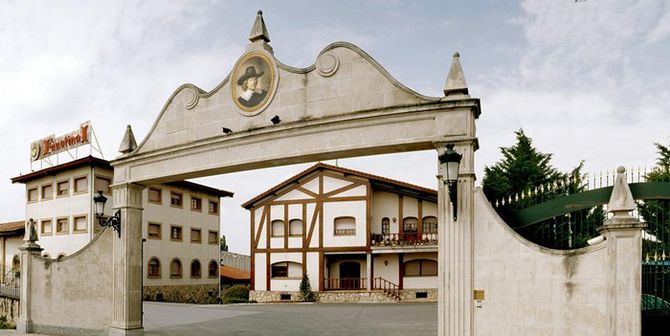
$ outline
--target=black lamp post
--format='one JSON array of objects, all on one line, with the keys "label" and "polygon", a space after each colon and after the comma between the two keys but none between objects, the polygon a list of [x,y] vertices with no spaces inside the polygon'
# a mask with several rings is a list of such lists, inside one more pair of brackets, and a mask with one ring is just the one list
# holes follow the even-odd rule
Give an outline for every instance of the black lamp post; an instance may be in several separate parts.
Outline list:
[{"label": "black lamp post", "polygon": [[93,200],[95,204],[95,213],[100,225],[107,227],[112,227],[118,234],[119,239],[121,232],[121,218],[120,209],[116,210],[113,216],[112,216],[107,219],[104,218],[104,208],[107,198],[102,193],[102,191],[97,191],[98,195],[94,196]]},{"label": "black lamp post", "polygon": [[455,144],[446,144],[447,149],[446,152],[439,156],[438,158],[441,163],[446,163],[446,178],[444,182],[447,186],[450,200],[452,204],[453,220],[456,221],[457,217],[457,184],[459,172],[459,165],[463,155],[453,150]]}]

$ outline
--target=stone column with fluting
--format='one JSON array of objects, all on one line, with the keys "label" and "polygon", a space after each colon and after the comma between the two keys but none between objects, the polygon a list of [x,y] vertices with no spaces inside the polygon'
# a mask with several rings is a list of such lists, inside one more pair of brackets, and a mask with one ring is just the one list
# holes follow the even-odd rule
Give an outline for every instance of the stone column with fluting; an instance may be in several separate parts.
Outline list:
[{"label": "stone column with fluting", "polygon": [[600,234],[604,237],[607,243],[607,305],[606,310],[608,323],[606,332],[604,334],[612,336],[639,336],[641,332],[641,276],[642,242],[641,233],[645,225],[630,215],[636,206],[627,182],[624,167],[619,167],[607,210],[614,215],[599,229]]},{"label": "stone column with fluting", "polygon": [[119,208],[121,212],[121,227],[120,238],[115,234],[113,245],[113,284],[112,288],[113,294],[113,309],[111,325],[109,331],[109,335],[143,335],[142,314],[142,252],[141,248],[142,232],[142,195],[143,185],[131,183],[121,183],[112,186],[115,212]]},{"label": "stone column with fluting", "polygon": [[31,307],[32,303],[31,290],[32,285],[31,281],[33,262],[33,258],[40,255],[42,248],[36,243],[37,239],[37,234],[34,221],[31,217],[26,224],[24,239],[24,244],[18,248],[21,252],[21,272],[20,279],[21,283],[20,294],[19,316],[16,321],[16,325],[18,333],[26,334],[33,332],[32,328]]},{"label": "stone column with fluting", "polygon": [[[438,336],[473,336],[473,319],[474,253],[473,248],[474,236],[474,152],[476,147],[474,140],[455,143],[455,150],[463,156],[460,167],[457,185],[457,208],[452,210],[448,189],[445,184],[446,174],[446,164],[441,163],[439,168],[438,183],[438,275]],[[443,153],[445,149],[444,144],[437,145],[439,154]],[[457,219],[453,220],[453,211],[456,211]]]}]

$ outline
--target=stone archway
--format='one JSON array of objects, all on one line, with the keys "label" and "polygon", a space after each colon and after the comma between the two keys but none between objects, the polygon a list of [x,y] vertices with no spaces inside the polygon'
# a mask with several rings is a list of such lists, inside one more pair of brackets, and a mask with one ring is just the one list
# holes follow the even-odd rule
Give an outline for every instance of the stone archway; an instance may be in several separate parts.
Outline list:
[{"label": "stone archway", "polygon": [[[438,179],[439,277],[439,335],[470,335],[472,330],[472,246],[474,167],[474,153],[478,147],[474,122],[480,114],[479,100],[469,96],[458,54],[454,54],[442,97],[428,97],[415,92],[398,82],[378,63],[358,47],[346,42],[333,43],[322,50],[314,65],[301,69],[285,65],[275,59],[266,27],[260,11],[252,28],[247,49],[225,80],[209,93],[191,84],[182,85],[169,98],[146,137],[137,145],[129,126],[119,150],[124,154],[113,161],[115,183],[112,187],[115,207],[121,210],[121,237],[113,237],[112,315],[109,335],[142,335],[141,296],[142,261],[141,254],[142,206],[141,192],[145,185],[275,166],[347,157],[431,149],[444,153],[446,143],[455,144],[455,149],[463,155],[458,183],[458,220],[453,222],[442,175],[445,168],[440,163]],[[447,68],[448,64],[435,64],[430,70]],[[448,319],[447,312],[459,312]]]}]

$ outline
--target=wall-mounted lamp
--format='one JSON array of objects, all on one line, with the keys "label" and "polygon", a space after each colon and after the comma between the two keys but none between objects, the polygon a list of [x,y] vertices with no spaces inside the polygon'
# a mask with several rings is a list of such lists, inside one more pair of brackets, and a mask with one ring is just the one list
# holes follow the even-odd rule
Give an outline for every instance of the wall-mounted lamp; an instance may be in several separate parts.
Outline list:
[{"label": "wall-mounted lamp", "polygon": [[270,121],[275,125],[279,124],[281,121],[280,117],[277,115],[275,115]]},{"label": "wall-mounted lamp", "polygon": [[462,155],[453,150],[455,144],[446,144],[447,151],[438,157],[440,163],[446,163],[446,177],[443,183],[447,185],[450,200],[452,204],[453,220],[456,221],[457,217],[457,184],[459,172],[459,167]]},{"label": "wall-mounted lamp", "polygon": [[105,220],[104,215],[104,208],[107,198],[102,193],[102,191],[97,191],[98,195],[94,196],[93,200],[95,204],[95,210],[96,216],[101,226],[111,227],[118,233],[118,237],[120,238],[121,222],[121,216],[120,209],[116,210],[113,216]]},{"label": "wall-mounted lamp", "polygon": [[233,132],[231,129],[224,127],[222,127],[222,132],[225,134],[229,134]]},{"label": "wall-mounted lamp", "polygon": [[388,260],[384,260],[384,265],[387,266],[388,266]]}]

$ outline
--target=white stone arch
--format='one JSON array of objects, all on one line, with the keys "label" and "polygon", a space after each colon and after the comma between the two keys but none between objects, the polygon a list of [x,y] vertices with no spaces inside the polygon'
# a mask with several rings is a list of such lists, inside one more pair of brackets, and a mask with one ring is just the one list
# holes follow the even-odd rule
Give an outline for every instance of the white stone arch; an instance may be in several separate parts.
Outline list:
[{"label": "white stone arch", "polygon": [[[181,85],[168,99],[148,133],[138,146],[129,125],[119,150],[123,154],[111,163],[114,167],[113,204],[121,213],[121,237],[111,237],[113,263],[111,292],[113,309],[108,327],[110,335],[142,335],[142,258],[141,254],[142,192],[145,185],[282,165],[358,156],[432,149],[440,154],[445,151],[445,144],[452,143],[463,156],[459,178],[459,196],[458,221],[452,221],[450,203],[445,200],[445,189],[441,176],[445,165],[439,163],[438,198],[440,236],[439,243],[440,279],[439,333],[443,334],[446,328],[459,328],[459,335],[470,335],[472,319],[472,260],[469,256],[472,245],[471,229],[473,222],[474,152],[478,147],[474,123],[480,113],[479,100],[469,96],[457,53],[453,57],[442,97],[428,97],[411,90],[397,81],[377,62],[359,48],[347,42],[336,42],[323,49],[313,65],[301,69],[290,67],[272,57],[278,76],[276,91],[272,93],[271,102],[260,111],[247,114],[241,113],[232,100],[230,74],[209,93],[191,84]],[[273,56],[266,28],[259,12],[253,27],[247,52],[259,51]],[[30,331],[31,326],[41,323],[30,316],[30,309],[22,310],[21,331]],[[446,306],[463,311],[457,321],[452,319],[445,326]],[[450,65],[437,61],[425,71],[446,70]],[[463,284],[460,288],[449,287],[450,282]],[[445,244],[450,247],[450,254],[444,254]],[[58,321],[58,315],[48,317],[53,321]]]}]

